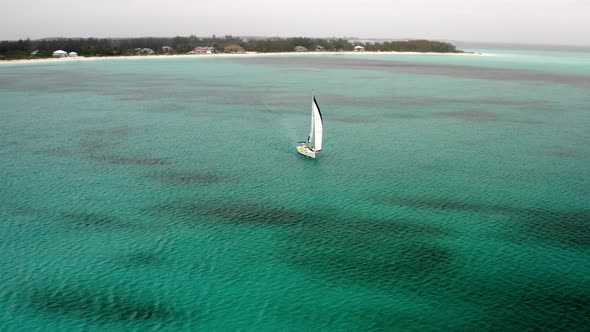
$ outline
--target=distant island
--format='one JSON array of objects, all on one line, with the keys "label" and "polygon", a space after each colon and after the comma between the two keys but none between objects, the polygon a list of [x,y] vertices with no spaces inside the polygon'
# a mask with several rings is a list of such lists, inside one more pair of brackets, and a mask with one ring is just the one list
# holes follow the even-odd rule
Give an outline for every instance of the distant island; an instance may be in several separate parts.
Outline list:
[{"label": "distant island", "polygon": [[276,37],[268,38],[242,38],[229,35],[221,37],[214,36],[205,38],[192,35],[188,37],[160,38],[155,37],[137,38],[48,38],[36,40],[0,41],[0,60],[8,60],[70,56],[99,56],[193,54],[208,53],[244,53],[248,52],[265,53],[300,52],[321,52],[366,51],[379,52],[464,53],[450,43],[437,41],[423,40],[409,40],[374,42],[364,42],[339,38],[307,38],[303,37],[283,38]]}]

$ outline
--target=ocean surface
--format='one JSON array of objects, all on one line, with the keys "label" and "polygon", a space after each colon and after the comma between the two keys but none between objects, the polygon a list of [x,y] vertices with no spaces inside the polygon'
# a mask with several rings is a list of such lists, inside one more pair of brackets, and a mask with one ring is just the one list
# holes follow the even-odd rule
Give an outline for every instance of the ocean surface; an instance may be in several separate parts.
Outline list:
[{"label": "ocean surface", "polygon": [[[590,327],[590,53],[561,51],[476,50],[486,56],[364,54],[346,55],[299,55],[130,59],[0,64],[0,331],[62,330],[109,331],[142,330],[348,331],[503,330],[584,330]],[[308,137],[312,89],[321,107],[324,120],[324,147],[318,160],[307,159],[295,153],[296,142]]]}]

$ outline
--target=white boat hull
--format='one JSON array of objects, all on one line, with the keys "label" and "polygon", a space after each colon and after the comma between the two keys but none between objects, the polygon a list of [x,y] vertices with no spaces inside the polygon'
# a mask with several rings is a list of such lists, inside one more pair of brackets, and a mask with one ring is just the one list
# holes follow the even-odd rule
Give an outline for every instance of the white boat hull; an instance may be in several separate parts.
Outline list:
[{"label": "white boat hull", "polygon": [[316,158],[317,154],[317,152],[311,149],[309,146],[305,145],[299,145],[297,148],[297,152],[301,154],[302,155],[312,158]]}]

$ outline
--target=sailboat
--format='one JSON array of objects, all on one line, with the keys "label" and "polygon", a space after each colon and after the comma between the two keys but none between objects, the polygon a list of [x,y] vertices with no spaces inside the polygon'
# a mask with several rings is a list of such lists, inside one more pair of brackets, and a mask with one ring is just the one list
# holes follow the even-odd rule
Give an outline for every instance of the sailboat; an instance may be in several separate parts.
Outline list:
[{"label": "sailboat", "polygon": [[318,154],[322,149],[323,131],[323,121],[321,112],[315,96],[312,94],[311,122],[311,127],[310,132],[306,141],[300,141],[297,147],[297,152],[307,157],[316,158]]}]

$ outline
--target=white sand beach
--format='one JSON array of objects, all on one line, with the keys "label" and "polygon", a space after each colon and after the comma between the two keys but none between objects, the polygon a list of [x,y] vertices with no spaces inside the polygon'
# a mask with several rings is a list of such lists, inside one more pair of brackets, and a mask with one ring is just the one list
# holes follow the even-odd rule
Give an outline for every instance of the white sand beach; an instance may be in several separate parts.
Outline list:
[{"label": "white sand beach", "polygon": [[158,55],[135,55],[113,56],[94,56],[88,57],[84,56],[55,58],[29,59],[9,60],[1,60],[0,64],[31,63],[52,63],[80,61],[99,60],[132,59],[159,59],[182,58],[198,58],[221,57],[236,57],[259,56],[291,56],[296,55],[300,56],[321,55],[379,55],[390,54],[403,56],[406,55],[425,55],[423,56],[436,55],[463,56],[490,56],[493,54],[475,53],[442,53],[430,52],[426,53],[416,52],[376,52],[368,51],[362,52],[347,51],[343,52],[277,52],[261,53],[257,52],[235,53],[194,54]]}]

